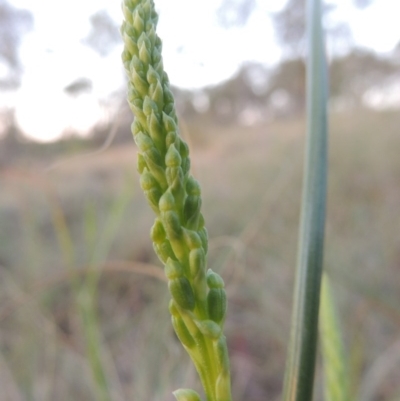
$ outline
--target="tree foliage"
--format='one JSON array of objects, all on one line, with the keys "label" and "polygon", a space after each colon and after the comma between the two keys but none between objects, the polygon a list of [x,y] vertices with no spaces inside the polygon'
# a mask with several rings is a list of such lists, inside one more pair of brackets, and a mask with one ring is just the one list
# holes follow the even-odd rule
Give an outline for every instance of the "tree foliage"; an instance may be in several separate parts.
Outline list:
[{"label": "tree foliage", "polygon": [[[296,58],[297,57],[304,56],[306,28],[306,9],[305,0],[288,0],[284,8],[280,11],[273,14],[273,21],[277,39],[288,56]],[[324,23],[331,45],[336,45],[336,42],[342,46],[344,42],[349,42],[351,38],[350,28],[346,22],[337,20],[331,17],[337,6],[337,2],[333,1],[326,1],[324,8]],[[374,0],[352,0],[352,3],[358,8],[364,8],[372,4]]]},{"label": "tree foliage", "polygon": [[11,5],[5,0],[0,0],[0,63],[4,64],[7,67],[8,73],[5,77],[0,78],[0,88],[7,89],[18,87],[20,83],[20,77],[22,70],[18,52],[18,47],[21,41],[22,36],[33,27],[33,18],[30,12],[26,10],[17,8]]},{"label": "tree foliage", "polygon": [[111,52],[115,45],[121,42],[121,38],[118,25],[114,21],[105,10],[101,10],[91,16],[90,20],[91,26],[91,31],[83,42],[91,47],[98,53],[102,56],[107,56]]},{"label": "tree foliage", "polygon": [[255,8],[257,1],[255,0],[223,0],[217,12],[217,16],[219,23],[223,26],[228,28],[234,26],[240,26],[245,24],[251,15]]}]

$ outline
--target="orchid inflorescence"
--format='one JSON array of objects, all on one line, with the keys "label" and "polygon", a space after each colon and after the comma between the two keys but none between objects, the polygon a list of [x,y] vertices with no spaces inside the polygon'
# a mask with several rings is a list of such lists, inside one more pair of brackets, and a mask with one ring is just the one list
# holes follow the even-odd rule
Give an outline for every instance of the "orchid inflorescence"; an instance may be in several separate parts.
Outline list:
[{"label": "orchid inflorescence", "polygon": [[[164,265],[170,293],[172,298],[169,307],[175,332],[194,363],[201,380],[208,401],[231,401],[229,362],[226,340],[223,334],[223,328],[226,312],[226,296],[223,279],[216,273],[207,268],[206,260],[208,239],[201,208],[201,197],[200,184],[190,175],[190,162],[188,146],[180,136],[174,102],[167,75],[164,70],[161,52],[162,44],[156,33],[157,17],[153,0],[125,0],[122,7],[124,16],[121,32],[125,45],[122,57],[128,80],[128,102],[135,116],[132,126],[133,135],[138,148],[138,170],[141,176],[140,183],[149,204],[157,216],[151,232],[155,252]],[[174,393],[178,401],[197,401],[201,398],[194,390],[180,389]]]}]

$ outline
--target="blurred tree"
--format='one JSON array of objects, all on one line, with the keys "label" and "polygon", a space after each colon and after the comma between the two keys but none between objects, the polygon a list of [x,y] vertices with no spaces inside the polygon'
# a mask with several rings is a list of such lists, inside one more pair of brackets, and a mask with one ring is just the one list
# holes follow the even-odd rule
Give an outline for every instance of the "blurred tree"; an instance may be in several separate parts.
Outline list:
[{"label": "blurred tree", "polygon": [[118,25],[109,15],[105,10],[101,10],[91,16],[90,20],[92,28],[88,36],[84,39],[84,43],[91,47],[103,57],[108,55],[113,49],[115,45],[121,43],[121,38]]},{"label": "blurred tree", "polygon": [[[285,7],[280,11],[273,14],[273,21],[278,42],[281,44],[286,57],[295,58],[303,57],[305,49],[306,23],[306,4],[305,0],[288,0]],[[334,3],[325,3],[324,8],[325,27],[331,41],[333,40],[338,41],[342,44],[348,42],[351,36],[349,28],[346,23],[332,19],[331,15],[338,5]]]},{"label": "blurred tree", "polygon": [[18,48],[22,36],[33,27],[33,18],[30,12],[26,10],[16,8],[11,5],[5,0],[0,0],[0,64],[5,65],[6,74],[2,77],[0,77],[0,89],[13,89],[19,86],[22,71],[22,67],[19,59]]},{"label": "blurred tree", "polygon": [[241,26],[245,24],[251,15],[255,8],[257,1],[255,0],[223,0],[220,6],[217,11],[217,16],[219,23],[223,26],[227,28],[234,26]]},{"label": "blurred tree", "polygon": [[[400,79],[400,69],[395,57],[382,57],[371,51],[364,49],[356,48],[347,54],[333,58],[330,64],[330,95],[333,101],[348,107],[358,107],[363,105],[364,97],[367,92],[372,89],[379,91],[391,86]],[[304,111],[305,105],[305,65],[302,58],[286,59],[279,64],[270,77],[267,97],[273,100],[277,93],[281,98],[284,93],[286,100],[284,114],[298,114]]]},{"label": "blurred tree", "polygon": [[71,96],[77,96],[81,94],[82,93],[87,93],[91,91],[92,89],[92,81],[87,78],[83,77],[79,78],[78,78],[64,88],[64,92]]},{"label": "blurred tree", "polygon": [[344,56],[333,59],[330,68],[330,75],[331,97],[344,100],[346,104],[353,107],[362,105],[363,99],[366,92],[371,89],[381,90],[386,87],[390,86],[399,81],[400,77],[400,72],[399,67],[394,58],[386,57],[382,57],[371,51],[356,48],[350,53]]},{"label": "blurred tree", "polygon": [[225,123],[235,123],[246,110],[254,112],[263,108],[266,103],[266,95],[268,88],[267,72],[263,66],[253,63],[245,63],[234,76],[218,85],[207,88],[205,88],[202,95],[207,97],[207,114],[214,122]]},{"label": "blurred tree", "polygon": [[296,115],[303,112],[305,108],[305,84],[306,86],[305,78],[306,72],[304,60],[300,58],[293,59],[286,59],[279,64],[272,74],[268,90],[267,97],[273,100],[278,93],[282,99],[282,94],[286,98],[284,110],[279,111],[285,115],[292,114]]},{"label": "blurred tree", "polygon": [[[288,0],[284,8],[280,11],[273,14],[273,21],[278,42],[282,45],[287,57],[295,58],[304,56],[306,31],[305,22],[306,15],[305,10],[306,4],[306,0]],[[332,14],[338,6],[336,1],[325,1],[324,10],[324,23],[330,44],[334,51],[338,46],[340,50],[344,46],[348,48],[351,40],[351,32],[347,23],[332,18]],[[372,4],[375,0],[352,0],[352,3],[358,8],[364,8]]]},{"label": "blurred tree", "polygon": [[353,0],[353,3],[356,7],[361,8],[365,8],[369,6],[373,3],[374,0]]}]

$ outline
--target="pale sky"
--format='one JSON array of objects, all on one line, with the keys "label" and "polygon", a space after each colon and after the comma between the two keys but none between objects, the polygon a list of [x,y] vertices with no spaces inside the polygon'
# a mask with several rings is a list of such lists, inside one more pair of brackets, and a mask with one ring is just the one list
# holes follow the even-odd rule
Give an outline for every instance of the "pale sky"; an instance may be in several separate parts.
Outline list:
[{"label": "pale sky", "polygon": [[[5,103],[16,106],[18,123],[28,135],[45,140],[56,139],[67,126],[84,132],[104,114],[103,104],[111,93],[120,90],[125,84],[120,58],[122,45],[116,47],[108,57],[102,57],[81,42],[90,31],[89,17],[100,10],[106,10],[119,25],[122,17],[119,0],[8,0],[13,6],[30,9],[34,16],[34,30],[25,36],[20,48],[25,71],[20,90],[13,96],[0,95],[0,106]],[[164,64],[173,85],[189,88],[196,88],[217,83],[232,76],[244,61],[257,61],[271,66],[279,60],[280,50],[275,41],[273,28],[267,13],[279,10],[284,4],[284,0],[258,0],[257,9],[244,27],[227,29],[219,27],[215,12],[222,0],[155,0],[160,16],[158,32],[163,41]],[[350,0],[336,0],[338,17],[350,21],[354,39],[359,45],[370,47],[379,52],[390,52],[400,39],[400,0],[376,0],[374,5],[360,12],[351,7]],[[62,89],[81,76],[93,80],[93,91],[74,99],[64,93]]]}]

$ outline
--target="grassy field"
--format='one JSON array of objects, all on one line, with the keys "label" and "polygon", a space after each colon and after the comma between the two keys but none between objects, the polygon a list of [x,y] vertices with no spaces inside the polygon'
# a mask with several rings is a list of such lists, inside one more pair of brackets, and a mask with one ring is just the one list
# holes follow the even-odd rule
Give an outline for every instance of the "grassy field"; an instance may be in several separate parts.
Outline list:
[{"label": "grassy field", "polygon": [[[149,230],[154,218],[141,192],[136,171],[136,151],[133,145],[110,149],[97,155],[77,154],[60,158],[55,166],[47,159],[24,158],[18,165],[0,170],[0,401],[99,400],[97,382],[92,378],[96,365],[85,341],[86,314],[82,312],[82,299],[88,296],[95,300],[92,310],[98,311],[99,332],[93,334],[101,344],[99,360],[114,401],[172,401],[171,391],[179,387],[199,388],[195,371],[172,331],[167,305],[169,297],[160,264],[154,255],[149,237]],[[226,282],[229,304],[226,332],[231,354],[234,399],[255,401],[280,399],[290,320],[291,301],[297,242],[305,125],[301,119],[253,127],[219,127],[197,123],[184,124],[181,130],[191,146],[193,172],[202,184],[204,213],[210,237],[209,266],[221,273]],[[331,120],[327,229],[325,265],[333,280],[347,349],[354,400],[367,401],[400,401],[398,377],[400,366],[400,114],[393,112],[379,113],[363,112],[332,115]],[[321,401],[321,371],[318,367],[316,401]]]}]

